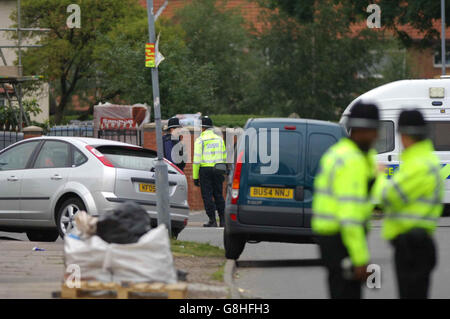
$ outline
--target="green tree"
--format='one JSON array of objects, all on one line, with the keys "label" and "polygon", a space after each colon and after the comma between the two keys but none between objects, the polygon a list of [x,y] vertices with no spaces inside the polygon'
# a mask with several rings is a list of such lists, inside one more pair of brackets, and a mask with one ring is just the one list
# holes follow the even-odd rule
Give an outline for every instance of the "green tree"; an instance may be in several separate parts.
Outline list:
[{"label": "green tree", "polygon": [[238,8],[230,9],[226,7],[228,1],[216,0],[194,0],[176,12],[175,19],[181,26],[185,33],[185,37],[188,48],[192,51],[195,62],[201,65],[211,65],[216,73],[216,81],[212,84],[215,89],[215,95],[217,99],[217,105],[211,105],[209,113],[224,113],[246,112],[242,103],[245,98],[248,87],[254,79],[256,59],[254,53],[251,49],[252,43],[249,29]]},{"label": "green tree", "polygon": [[380,81],[373,77],[373,67],[379,64],[384,54],[384,47],[389,40],[384,37],[383,32],[378,30],[364,29],[359,32],[353,31],[350,24],[351,16],[348,5],[335,6],[333,0],[322,1],[275,1],[263,2],[267,7],[275,9],[268,13],[264,20],[266,26],[260,36],[259,42],[267,63],[260,70],[258,87],[249,98],[248,104],[258,105],[267,114],[286,116],[295,111],[302,117],[335,120],[346,106],[358,95],[376,86]]},{"label": "green tree", "polygon": [[[21,5],[22,25],[29,27],[40,27],[52,29],[46,34],[30,32],[27,36],[43,45],[43,47],[28,49],[24,54],[23,63],[26,74],[39,74],[44,75],[45,81],[49,81],[56,92],[51,95],[56,97],[53,102],[56,106],[55,122],[59,124],[72,95],[77,91],[80,81],[85,80],[95,81],[97,77],[96,64],[93,54],[97,44],[97,38],[109,32],[119,20],[122,24],[129,18],[135,18],[142,10],[137,1],[131,0],[94,0],[90,1],[60,0],[22,0]],[[66,25],[66,20],[69,15],[66,11],[68,6],[73,3],[79,4],[81,11],[81,28],[69,29]],[[11,20],[16,20],[16,11],[11,14]]]},{"label": "green tree", "polygon": [[[440,38],[440,29],[436,30],[433,25],[433,20],[437,20],[441,18],[441,10],[440,1],[420,0],[380,0],[376,1],[370,0],[334,0],[332,4],[344,6],[347,9],[343,12],[351,22],[365,20],[369,15],[366,10],[369,5],[375,3],[381,7],[381,26],[394,31],[398,38],[402,41],[403,45],[409,46],[414,44],[411,38],[405,31],[403,27],[410,26],[422,32],[424,36],[416,45],[423,47],[428,47],[432,46],[434,42]],[[311,22],[314,16],[314,8],[315,0],[304,0],[300,1],[296,0],[258,0],[264,5],[270,8],[280,8],[299,21],[304,22]],[[450,2],[446,0],[446,8],[445,6],[446,17],[450,17]],[[446,19],[446,25],[450,26],[450,19]]]},{"label": "green tree", "polygon": [[[184,32],[180,26],[160,18],[156,26],[156,31],[160,34],[159,49],[166,59],[159,66],[160,91],[162,110],[162,115],[168,117],[178,113],[187,113],[207,110],[210,106],[215,104],[214,87],[216,74],[212,68],[211,64],[198,64],[193,57],[193,53],[186,45],[184,41]],[[147,17],[135,19],[126,25],[119,25],[106,35],[100,39],[95,54],[98,64],[100,88],[104,95],[117,97],[122,101],[129,103],[141,103],[152,100],[151,69],[145,67],[145,57],[144,52],[145,44],[148,40],[148,32]]]}]

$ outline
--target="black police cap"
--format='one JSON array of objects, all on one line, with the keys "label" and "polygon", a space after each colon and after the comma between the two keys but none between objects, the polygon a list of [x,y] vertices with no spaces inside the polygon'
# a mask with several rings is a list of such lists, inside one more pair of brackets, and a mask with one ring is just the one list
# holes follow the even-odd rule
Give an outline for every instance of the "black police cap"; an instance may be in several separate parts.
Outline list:
[{"label": "black police cap", "polygon": [[212,122],[211,118],[210,118],[207,116],[203,116],[201,119],[201,124],[202,122],[201,126],[204,127],[209,128],[213,126],[213,122]]},{"label": "black police cap", "polygon": [[174,117],[173,117],[168,120],[168,129],[172,128],[176,128],[181,126],[178,118]]},{"label": "black police cap", "polygon": [[347,124],[348,128],[379,128],[379,111],[377,105],[373,103],[365,103],[359,100],[352,106]]},{"label": "black police cap", "polygon": [[428,128],[425,120],[422,114],[419,110],[415,109],[409,110],[404,110],[400,113],[398,121],[398,132],[402,134],[411,135],[417,135],[422,136],[428,134]]}]

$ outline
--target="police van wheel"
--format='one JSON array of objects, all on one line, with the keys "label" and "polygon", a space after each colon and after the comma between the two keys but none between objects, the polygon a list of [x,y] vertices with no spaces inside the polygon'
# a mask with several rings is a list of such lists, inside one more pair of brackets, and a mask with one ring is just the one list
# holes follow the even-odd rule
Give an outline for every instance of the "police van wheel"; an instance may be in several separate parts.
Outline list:
[{"label": "police van wheel", "polygon": [[237,260],[243,251],[245,246],[245,241],[241,236],[233,235],[229,234],[228,232],[224,231],[224,240],[225,256],[228,260],[229,259]]}]

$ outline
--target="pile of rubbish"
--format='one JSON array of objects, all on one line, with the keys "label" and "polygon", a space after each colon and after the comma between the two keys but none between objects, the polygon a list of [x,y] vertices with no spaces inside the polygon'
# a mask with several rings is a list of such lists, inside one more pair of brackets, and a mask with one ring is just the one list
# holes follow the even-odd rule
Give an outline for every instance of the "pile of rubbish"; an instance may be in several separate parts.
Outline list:
[{"label": "pile of rubbish", "polygon": [[90,216],[85,212],[79,212],[75,217],[75,226],[71,232],[65,236],[64,249],[66,270],[71,265],[77,265],[80,270],[81,280],[91,280],[120,283],[129,282],[135,283],[144,282],[158,282],[170,284],[177,282],[177,272],[174,267],[173,259],[170,247],[170,241],[167,229],[163,224],[151,230],[149,216],[143,208],[134,202],[126,202],[115,210],[104,214],[98,218]]}]

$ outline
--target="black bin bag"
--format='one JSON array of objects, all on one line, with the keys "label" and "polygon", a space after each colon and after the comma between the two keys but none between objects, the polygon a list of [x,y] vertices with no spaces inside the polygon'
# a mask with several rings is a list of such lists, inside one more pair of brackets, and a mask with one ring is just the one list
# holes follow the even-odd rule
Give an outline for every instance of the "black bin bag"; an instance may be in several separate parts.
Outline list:
[{"label": "black bin bag", "polygon": [[106,213],[100,216],[97,223],[97,235],[105,241],[109,243],[125,244],[136,243],[142,235],[148,232],[151,228],[150,223],[151,223],[149,214],[138,204],[131,201],[127,201],[114,210]]}]

